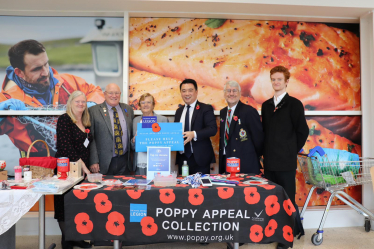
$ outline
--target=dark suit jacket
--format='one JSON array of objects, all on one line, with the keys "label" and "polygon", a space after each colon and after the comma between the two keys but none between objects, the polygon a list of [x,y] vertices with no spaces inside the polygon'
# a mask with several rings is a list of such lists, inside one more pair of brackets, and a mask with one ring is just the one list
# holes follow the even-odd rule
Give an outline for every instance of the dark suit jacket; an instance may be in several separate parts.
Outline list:
[{"label": "dark suit jacket", "polygon": [[309,129],[305,117],[303,104],[297,99],[286,94],[277,106],[277,110],[275,111],[274,99],[272,98],[266,101],[262,105],[262,122],[265,135],[264,154],[264,169],[271,171],[287,171],[296,170],[297,166],[297,154],[304,145],[309,134]]},{"label": "dark suit jacket", "polygon": [[[91,131],[93,135],[94,139],[90,147],[90,162],[89,166],[96,163],[99,163],[100,169],[100,173],[105,174],[107,173],[113,154],[113,134],[110,117],[108,112],[104,113],[103,109],[108,107],[104,101],[103,103],[89,108],[90,117],[91,123]],[[132,108],[128,105],[120,102],[120,106],[126,121],[127,127],[127,132],[128,138],[127,143],[128,159],[127,166],[131,172],[132,168],[130,162],[130,140],[132,137],[132,121],[134,117],[134,113]]]},{"label": "dark suit jacket", "polygon": [[[226,157],[235,157],[240,158],[240,172],[247,173],[260,173],[261,165],[258,158],[262,155],[264,136],[260,117],[256,109],[239,101],[233,114],[230,126],[228,143],[225,149]],[[224,107],[220,112],[220,138],[219,153],[220,159],[219,172],[222,173],[226,171],[226,163],[223,159],[224,140],[225,132],[225,125],[228,107]],[[237,116],[237,121],[233,118]]]},{"label": "dark suit jacket", "polygon": [[[191,126],[190,130],[196,132],[197,137],[197,141],[192,140],[193,155],[199,167],[210,167],[210,163],[215,163],[215,157],[210,137],[214,136],[217,132],[217,127],[216,120],[214,115],[213,106],[209,105],[197,101],[193,114],[191,122]],[[182,107],[178,108],[175,114],[175,122],[180,122],[181,115],[185,106],[183,105]],[[177,156],[176,163],[180,155],[181,153],[177,152]],[[200,109],[196,109],[198,105]]]}]

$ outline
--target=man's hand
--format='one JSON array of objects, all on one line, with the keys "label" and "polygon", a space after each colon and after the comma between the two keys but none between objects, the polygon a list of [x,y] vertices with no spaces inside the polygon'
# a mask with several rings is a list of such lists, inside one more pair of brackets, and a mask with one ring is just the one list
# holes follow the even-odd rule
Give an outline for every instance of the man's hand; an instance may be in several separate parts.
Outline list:
[{"label": "man's hand", "polygon": [[9,99],[0,103],[0,110],[27,110],[26,106],[25,105],[21,100],[15,99]]},{"label": "man's hand", "polygon": [[185,145],[189,142],[194,138],[194,132],[192,131],[189,131],[181,133],[183,134],[183,138],[185,139],[184,141],[184,145]]},{"label": "man's hand", "polygon": [[93,173],[99,173],[100,170],[99,165],[100,164],[92,164],[90,167],[90,171]]}]

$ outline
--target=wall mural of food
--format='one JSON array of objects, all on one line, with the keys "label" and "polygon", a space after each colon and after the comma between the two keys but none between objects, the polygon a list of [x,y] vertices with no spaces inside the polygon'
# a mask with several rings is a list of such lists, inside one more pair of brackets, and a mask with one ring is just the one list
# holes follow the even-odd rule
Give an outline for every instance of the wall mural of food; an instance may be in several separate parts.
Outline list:
[{"label": "wall mural of food", "polygon": [[[262,103],[273,95],[269,72],[273,66],[282,65],[290,68],[291,76],[286,92],[302,101],[306,111],[356,111],[361,109],[360,54],[359,38],[356,33],[348,30],[343,24],[339,27],[329,24],[298,22],[210,19],[154,18],[130,18],[129,102],[135,110],[139,109],[138,100],[143,93],[149,92],[155,97],[156,103],[155,109],[175,111],[183,102],[180,96],[179,83],[186,78],[194,78],[199,86],[199,101],[211,104],[215,110],[219,110],[227,105],[223,97],[223,84],[229,80],[235,80],[241,85],[242,91],[241,101],[252,106],[260,111]],[[315,146],[345,150],[361,155],[361,116],[308,116],[307,121],[311,132],[304,149],[308,151]],[[302,207],[311,186],[306,184],[300,169],[297,171],[297,204]],[[329,196],[329,192],[319,191],[312,196],[310,205],[326,205]],[[349,187],[345,191],[361,203],[361,187]],[[219,134],[211,139],[218,160]],[[214,164],[211,172],[217,172],[219,166]],[[334,205],[343,203],[335,200]],[[220,123],[217,117],[218,127]]]},{"label": "wall mural of food", "polygon": [[[243,100],[259,108],[264,101],[271,97],[273,92],[270,82],[269,70],[276,65],[283,65],[289,68],[292,75],[287,90],[289,94],[301,100],[307,110],[360,110],[361,105],[360,82],[360,60],[359,39],[357,35],[349,31],[318,23],[273,21],[236,20],[163,18],[130,18],[130,48],[130,66],[141,71],[142,77],[135,79],[130,79],[130,104],[137,108],[134,102],[141,94],[141,87],[152,87],[160,84],[169,93],[168,98],[179,95],[178,82],[186,78],[194,78],[201,87],[199,93],[206,92],[204,96],[199,95],[199,100],[208,104],[211,100],[211,95],[215,90],[222,91],[224,83],[228,80],[235,80],[241,85],[242,89]],[[155,105],[158,110],[175,110],[175,106]],[[218,102],[214,104],[215,111],[223,108],[226,104]],[[163,92],[155,95],[156,99],[163,99]]]}]

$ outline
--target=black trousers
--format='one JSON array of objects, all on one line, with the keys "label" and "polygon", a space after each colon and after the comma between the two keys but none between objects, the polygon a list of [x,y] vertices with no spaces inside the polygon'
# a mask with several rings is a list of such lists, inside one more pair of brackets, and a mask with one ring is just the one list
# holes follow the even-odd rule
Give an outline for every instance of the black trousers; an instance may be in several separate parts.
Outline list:
[{"label": "black trousers", "polygon": [[[180,176],[182,172],[182,166],[184,161],[187,161],[187,163],[189,167],[189,175],[194,174],[198,172],[200,172],[203,174],[210,174],[210,165],[205,166],[201,167],[196,163],[194,156],[194,154],[192,154],[190,158],[188,158],[184,155],[186,154],[180,154],[178,158],[178,163],[177,161],[179,173]],[[179,153],[178,151],[177,153]]]},{"label": "black trousers", "polygon": [[286,171],[272,171],[264,170],[264,177],[273,182],[283,187],[288,196],[293,204],[296,210],[295,224],[294,229],[294,236],[300,235],[301,236],[305,234],[304,231],[301,221],[301,220],[298,207],[295,202],[296,186],[296,170]]},{"label": "black trousers", "polygon": [[112,157],[107,174],[108,175],[129,175],[130,173],[130,171],[128,167],[128,153],[130,152],[126,152],[125,154],[120,156],[114,157]]}]

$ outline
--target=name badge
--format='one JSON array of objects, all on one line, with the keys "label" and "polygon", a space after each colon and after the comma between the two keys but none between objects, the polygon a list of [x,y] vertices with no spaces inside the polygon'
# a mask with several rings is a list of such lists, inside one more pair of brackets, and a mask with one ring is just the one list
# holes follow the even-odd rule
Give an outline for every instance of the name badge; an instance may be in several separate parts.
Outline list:
[{"label": "name badge", "polygon": [[89,141],[87,137],[84,142],[84,146],[87,148],[89,144]]}]

